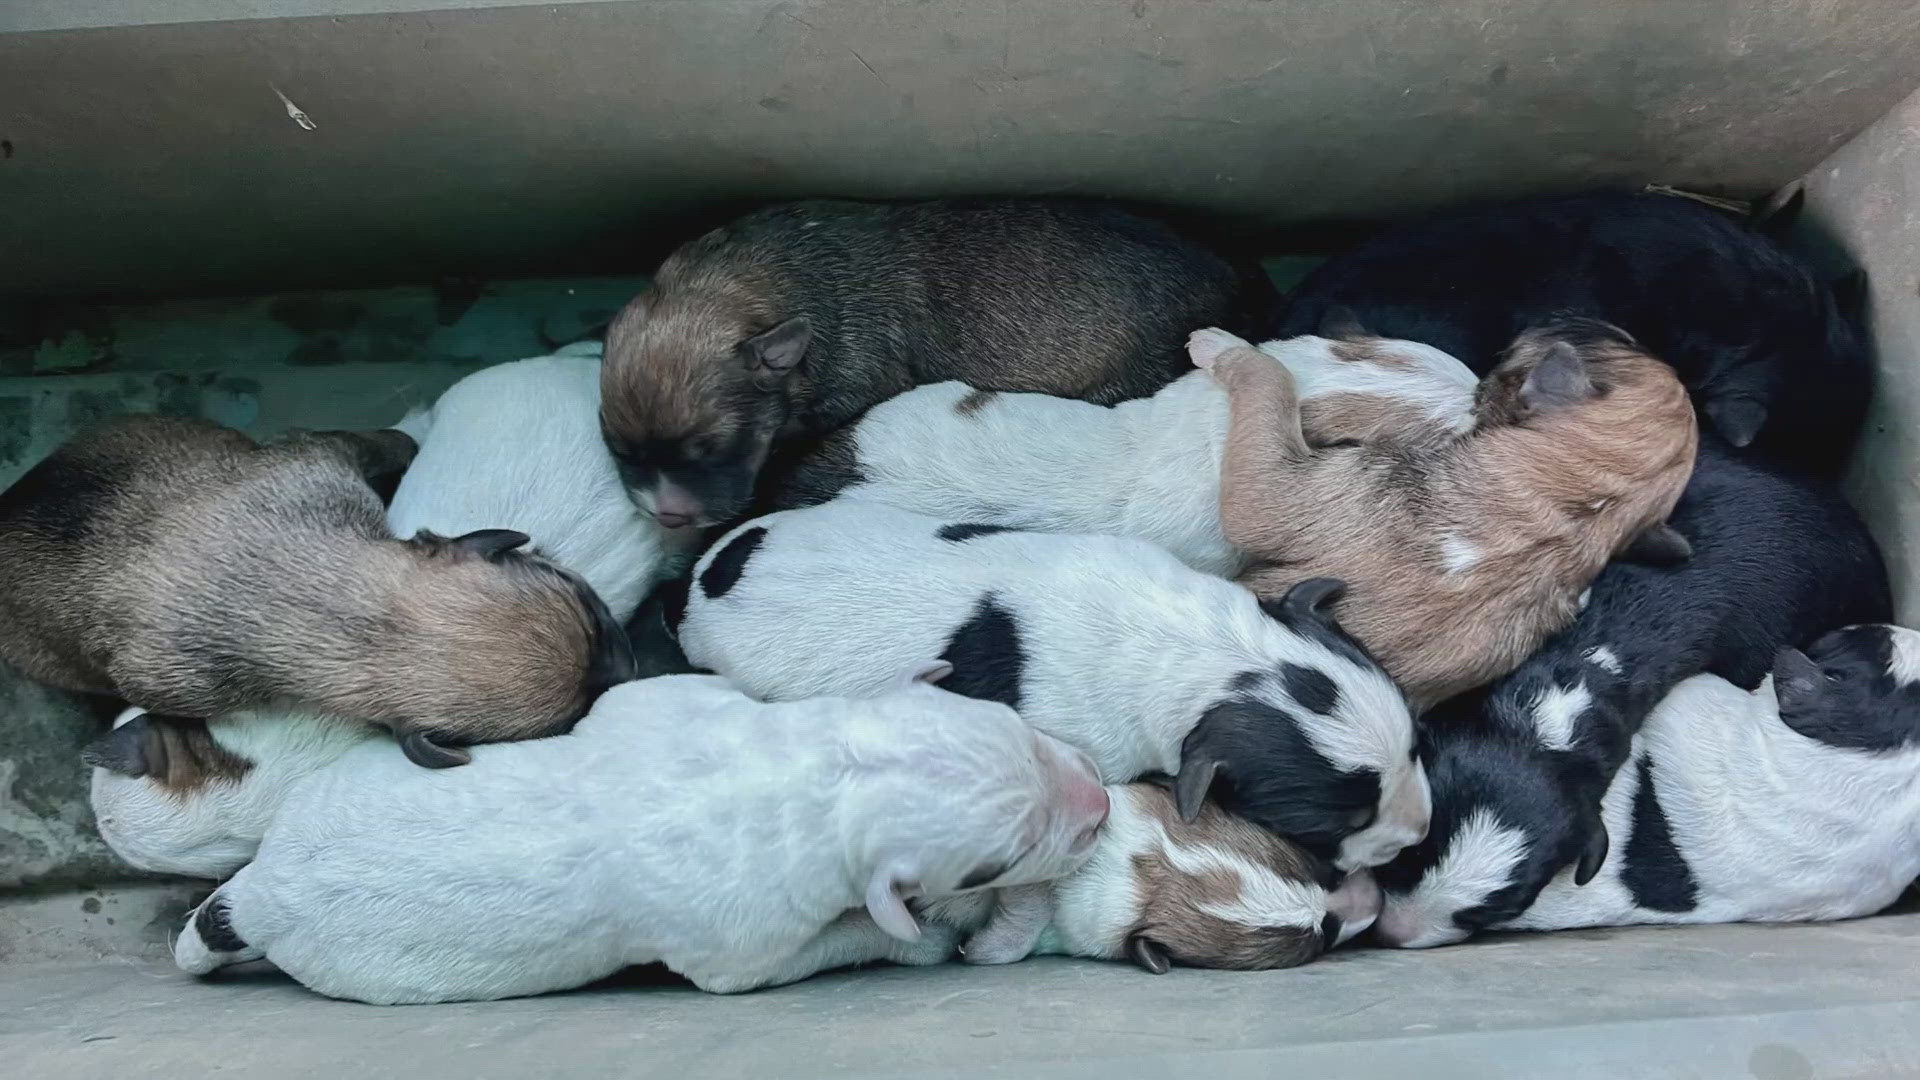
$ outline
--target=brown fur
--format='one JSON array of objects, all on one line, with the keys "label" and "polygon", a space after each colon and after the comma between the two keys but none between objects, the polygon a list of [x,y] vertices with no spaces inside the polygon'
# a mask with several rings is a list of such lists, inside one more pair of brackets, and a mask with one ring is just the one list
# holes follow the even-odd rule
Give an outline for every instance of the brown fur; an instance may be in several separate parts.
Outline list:
[{"label": "brown fur", "polygon": [[[1195,875],[1175,868],[1162,851],[1135,853],[1132,860],[1138,895],[1143,899],[1142,916],[1128,937],[1143,936],[1160,946],[1175,963],[1184,966],[1237,970],[1265,970],[1297,966],[1318,957],[1325,947],[1319,927],[1255,926],[1214,913],[1222,906],[1231,906],[1241,899],[1243,884],[1239,874],[1217,869]],[[1138,804],[1157,819],[1171,843],[1187,848],[1212,847],[1285,878],[1310,881],[1317,877],[1311,857],[1282,839],[1206,803],[1192,822],[1182,820],[1169,793],[1153,785],[1134,785]]]},{"label": "brown fur", "polygon": [[999,395],[997,391],[975,389],[964,397],[955,405],[955,412],[961,415],[973,415]]},{"label": "brown fur", "polygon": [[[1576,614],[1579,595],[1610,557],[1667,516],[1691,472],[1697,435],[1691,405],[1673,371],[1609,327],[1580,319],[1524,333],[1478,391],[1475,429],[1455,439],[1309,448],[1290,372],[1249,349],[1221,355],[1212,369],[1230,392],[1231,422],[1222,471],[1222,523],[1227,537],[1255,560],[1241,580],[1263,598],[1276,598],[1303,579],[1334,576],[1351,584],[1335,610],[1341,624],[1368,646],[1420,709],[1505,673]],[[1551,408],[1528,408],[1520,393],[1528,378],[1556,344],[1575,350],[1592,384],[1591,396]],[[1479,554],[1470,566],[1449,572],[1446,543],[1452,537]]]},{"label": "brown fur", "polygon": [[399,541],[388,532],[382,507],[363,477],[412,454],[411,440],[398,433],[302,433],[263,448],[237,432],[199,421],[131,417],[94,428],[68,442],[0,498],[0,653],[32,678],[74,690],[112,693],[156,713],[196,718],[288,700],[453,744],[535,736],[568,727],[591,703],[597,634],[590,590],[550,564],[514,553],[488,555],[438,539]]}]

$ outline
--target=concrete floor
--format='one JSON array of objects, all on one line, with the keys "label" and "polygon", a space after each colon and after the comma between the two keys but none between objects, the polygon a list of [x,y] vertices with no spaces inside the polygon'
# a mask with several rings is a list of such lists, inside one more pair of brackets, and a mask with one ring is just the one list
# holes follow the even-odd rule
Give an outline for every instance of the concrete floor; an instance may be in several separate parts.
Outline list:
[{"label": "concrete floor", "polygon": [[345,1076],[366,1080],[491,1076],[851,1077],[1258,1078],[1301,1076],[1626,1078],[1735,1076],[1766,1080],[1920,1075],[1920,913],[1818,926],[1608,930],[1503,937],[1433,952],[1347,951],[1290,972],[1254,973],[1182,971],[1156,978],[1120,965],[1044,959],[1004,968],[879,969],[826,975],[796,986],[731,998],[705,996],[643,974],[569,994],[484,1004],[379,1008],[320,999],[261,964],[202,983],[158,962],[0,965],[0,1074],[19,1079],[196,1075]]}]

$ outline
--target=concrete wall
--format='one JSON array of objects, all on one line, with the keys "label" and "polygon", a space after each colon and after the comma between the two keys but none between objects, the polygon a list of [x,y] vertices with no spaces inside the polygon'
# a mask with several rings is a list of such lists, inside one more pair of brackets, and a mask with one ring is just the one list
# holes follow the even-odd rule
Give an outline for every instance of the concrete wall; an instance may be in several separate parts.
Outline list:
[{"label": "concrete wall", "polygon": [[[35,0],[1,5],[0,76],[0,293],[264,291],[292,287],[643,268],[659,247],[729,200],[823,194],[907,196],[949,192],[1091,192],[1181,205],[1264,226],[1408,213],[1450,201],[1626,179],[1752,197],[1800,175],[1920,83],[1920,7],[1909,0],[1448,0],[1028,0],[680,0],[521,5],[326,0]],[[321,12],[310,18],[215,20],[293,10]]]},{"label": "concrete wall", "polygon": [[1844,256],[1869,270],[1871,323],[1878,350],[1878,390],[1850,479],[1850,492],[1884,547],[1893,577],[1901,622],[1920,626],[1920,93],[1910,97],[1811,173],[1808,182],[1810,216],[1828,241],[1837,244]]}]

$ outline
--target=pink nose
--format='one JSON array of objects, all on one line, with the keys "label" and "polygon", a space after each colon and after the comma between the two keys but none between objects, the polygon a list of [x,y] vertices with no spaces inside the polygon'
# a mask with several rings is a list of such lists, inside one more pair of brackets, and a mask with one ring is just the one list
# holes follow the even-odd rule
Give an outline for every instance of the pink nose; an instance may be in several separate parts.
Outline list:
[{"label": "pink nose", "polygon": [[1094,784],[1084,783],[1075,783],[1069,794],[1070,804],[1077,814],[1083,814],[1092,819],[1095,827],[1104,823],[1111,811],[1111,800],[1105,788]]},{"label": "pink nose", "polygon": [[658,522],[665,528],[678,528],[697,523],[704,511],[704,507],[699,499],[672,481],[662,479],[654,492],[654,514]]}]

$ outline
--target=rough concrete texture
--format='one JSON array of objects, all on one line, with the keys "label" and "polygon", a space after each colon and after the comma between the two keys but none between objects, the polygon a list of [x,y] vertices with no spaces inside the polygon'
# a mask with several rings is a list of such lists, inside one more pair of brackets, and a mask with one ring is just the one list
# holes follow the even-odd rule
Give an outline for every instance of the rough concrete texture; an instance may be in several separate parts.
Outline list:
[{"label": "rough concrete texture", "polygon": [[[1582,4],[1551,0],[1054,0],[1021,4],[905,0],[674,0],[472,7],[458,9],[0,33],[0,294],[246,290],[427,280],[437,275],[632,271],[729,201],[824,195],[911,197],[952,193],[1103,193],[1210,211],[1237,222],[1272,226],[1412,212],[1450,201],[1627,180],[1753,197],[1798,176],[1920,84],[1920,7],[1903,0],[1712,0]],[[164,18],[195,19],[292,10],[285,1],[169,0]]]},{"label": "rough concrete texture", "polygon": [[1920,423],[1920,261],[1920,94],[1915,94],[1808,175],[1809,215],[1855,264],[1869,269],[1870,317],[1878,355],[1878,382],[1875,400],[1850,479],[1851,492],[1887,554],[1903,624],[1920,626]]},{"label": "rough concrete texture", "polygon": [[[602,322],[644,282],[632,278],[447,284],[441,287],[199,300],[146,305],[55,304],[22,306],[8,331],[0,331],[0,489],[85,424],[106,417],[134,413],[206,417],[269,438],[294,427],[383,427],[479,366],[547,352]],[[0,664],[0,888],[48,888],[127,879],[134,875],[111,856],[94,831],[79,751],[112,717],[116,703],[68,694],[26,682]],[[9,929],[0,926],[0,960],[9,953]]]},{"label": "rough concrete texture", "polygon": [[1158,978],[1118,964],[1042,959],[1001,968],[878,969],[825,975],[799,985],[735,997],[712,997],[641,976],[569,994],[493,1003],[383,1008],[319,999],[263,966],[198,982],[162,964],[14,965],[0,970],[0,1056],[12,1076],[72,1079],[201,1074],[418,1080],[424,1077],[878,1077],[1270,1080],[1295,1075],[1435,1080],[1552,1076],[1558,1080],[1725,1076],[1774,1080],[1920,1076],[1920,915],[1825,925],[1582,932],[1497,939],[1429,952],[1345,951],[1292,971],[1248,973],[1178,970]]},{"label": "rough concrete texture", "polygon": [[32,964],[138,960],[161,961],[168,959],[170,944],[188,911],[212,889],[213,882],[157,881],[83,886],[30,893],[0,894],[0,967],[12,968]]}]

